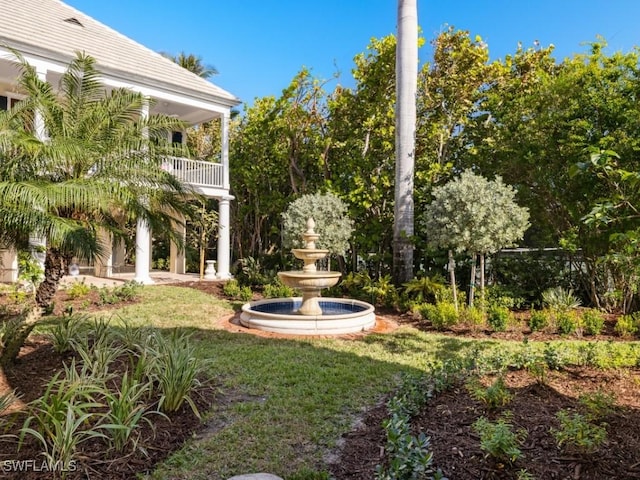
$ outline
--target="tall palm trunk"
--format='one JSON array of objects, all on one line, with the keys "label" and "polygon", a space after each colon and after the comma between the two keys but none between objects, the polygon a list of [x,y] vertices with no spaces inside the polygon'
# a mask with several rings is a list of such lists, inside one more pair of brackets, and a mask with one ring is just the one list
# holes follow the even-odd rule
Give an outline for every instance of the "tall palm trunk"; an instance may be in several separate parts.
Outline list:
[{"label": "tall palm trunk", "polygon": [[64,275],[67,261],[64,254],[58,248],[48,248],[45,261],[44,279],[40,284],[36,292],[36,304],[40,307],[45,309],[50,307],[54,296]]},{"label": "tall palm trunk", "polygon": [[413,196],[416,114],[416,101],[418,58],[418,41],[417,0],[398,0],[398,32],[396,52],[396,140],[395,199],[394,211],[393,264],[394,279],[397,284],[408,282],[413,278],[413,248],[412,239],[414,232],[414,209]]}]

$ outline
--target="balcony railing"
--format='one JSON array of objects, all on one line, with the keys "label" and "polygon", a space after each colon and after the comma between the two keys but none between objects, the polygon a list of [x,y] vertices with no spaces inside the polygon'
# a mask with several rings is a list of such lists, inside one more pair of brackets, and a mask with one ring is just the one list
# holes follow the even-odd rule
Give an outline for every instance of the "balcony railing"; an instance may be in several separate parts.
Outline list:
[{"label": "balcony railing", "polygon": [[182,181],[193,186],[215,188],[224,188],[223,179],[223,164],[176,157],[168,157],[163,163],[163,169],[171,173]]}]

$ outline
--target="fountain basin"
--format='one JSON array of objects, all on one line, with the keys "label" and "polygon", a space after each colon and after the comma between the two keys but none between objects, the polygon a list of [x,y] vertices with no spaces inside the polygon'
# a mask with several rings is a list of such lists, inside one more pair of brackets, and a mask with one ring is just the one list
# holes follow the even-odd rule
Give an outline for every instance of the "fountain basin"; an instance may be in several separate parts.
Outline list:
[{"label": "fountain basin", "polygon": [[339,298],[319,298],[318,303],[323,312],[319,315],[303,315],[296,313],[302,304],[302,297],[281,298],[256,301],[243,305],[240,323],[245,327],[282,334],[309,335],[333,335],[359,332],[373,328],[376,321],[373,305],[358,300]]}]

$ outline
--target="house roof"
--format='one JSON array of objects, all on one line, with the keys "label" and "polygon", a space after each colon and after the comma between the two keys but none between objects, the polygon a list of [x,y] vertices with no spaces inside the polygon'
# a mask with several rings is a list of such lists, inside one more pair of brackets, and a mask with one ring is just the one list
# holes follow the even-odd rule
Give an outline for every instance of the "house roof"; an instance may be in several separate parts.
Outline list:
[{"label": "house roof", "polygon": [[0,0],[4,15],[0,15],[0,43],[22,52],[59,62],[66,66],[78,50],[82,51],[96,59],[99,70],[106,76],[125,82],[166,90],[188,96],[201,101],[218,103],[231,108],[241,102],[238,98],[221,88],[181,67],[158,53],[136,42],[74,8],[58,0]]}]

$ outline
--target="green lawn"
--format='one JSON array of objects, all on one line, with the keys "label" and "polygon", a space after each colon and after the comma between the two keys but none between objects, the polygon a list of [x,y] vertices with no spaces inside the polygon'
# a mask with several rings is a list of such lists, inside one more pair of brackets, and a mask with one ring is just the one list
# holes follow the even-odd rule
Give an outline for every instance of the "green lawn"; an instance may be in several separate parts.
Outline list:
[{"label": "green lawn", "polygon": [[[540,352],[549,345],[490,341],[477,341],[424,333],[406,326],[388,335],[371,334],[359,340],[321,339],[284,340],[263,338],[241,333],[231,333],[216,328],[216,319],[233,313],[233,305],[192,289],[162,286],[144,288],[141,302],[110,313],[115,319],[119,317],[135,325],[146,325],[191,332],[213,382],[219,389],[220,400],[207,415],[208,431],[190,441],[146,479],[197,479],[227,478],[236,474],[263,471],[290,478],[301,471],[322,471],[324,460],[342,434],[351,429],[352,424],[365,409],[379,402],[398,385],[401,373],[423,371],[429,362],[459,355],[467,357],[489,355],[516,356],[526,351]],[[640,350],[637,344],[595,345],[573,341],[559,342],[551,347],[551,353],[577,361],[588,355],[610,359],[620,365],[635,364]]]}]

